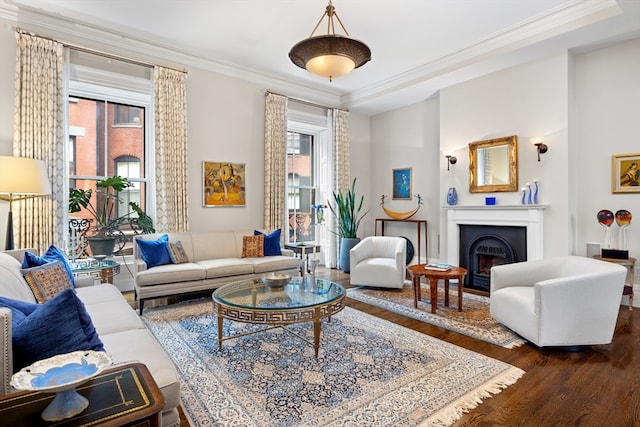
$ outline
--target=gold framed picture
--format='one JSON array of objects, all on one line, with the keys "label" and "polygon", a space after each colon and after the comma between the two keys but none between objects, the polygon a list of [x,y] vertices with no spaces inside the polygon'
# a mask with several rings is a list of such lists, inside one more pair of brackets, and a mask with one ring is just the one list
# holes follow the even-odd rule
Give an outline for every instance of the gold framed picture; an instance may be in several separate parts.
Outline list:
[{"label": "gold framed picture", "polygon": [[620,154],[612,155],[612,193],[640,193],[640,153],[632,153],[628,154]]},{"label": "gold framed picture", "polygon": [[220,162],[215,162],[203,161],[203,169],[202,173],[203,181],[203,207],[242,207],[246,206],[245,190],[246,174],[246,165],[242,163]]}]

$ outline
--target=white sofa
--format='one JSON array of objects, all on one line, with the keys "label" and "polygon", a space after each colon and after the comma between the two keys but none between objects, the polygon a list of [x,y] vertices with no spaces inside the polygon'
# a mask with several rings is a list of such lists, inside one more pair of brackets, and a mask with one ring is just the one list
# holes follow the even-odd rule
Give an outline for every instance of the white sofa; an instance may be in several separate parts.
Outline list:
[{"label": "white sofa", "polygon": [[[76,281],[76,295],[84,303],[106,352],[110,355],[114,363],[138,361],[146,365],[161,391],[165,401],[162,411],[162,426],[167,427],[177,427],[180,421],[177,407],[180,403],[180,386],[178,374],[172,361],[117,288],[110,284],[93,285],[93,278],[90,279],[85,287],[80,279]],[[21,261],[24,255],[24,250],[0,252],[0,296],[35,303],[36,299],[21,273]],[[11,322],[11,311],[6,308],[0,308],[0,368],[1,394],[12,392],[9,382],[13,373]]]},{"label": "white sofa", "polygon": [[375,287],[395,288],[399,289],[403,287],[406,274],[406,241],[403,237],[381,236],[370,236],[363,239],[354,247],[350,251],[350,285],[359,285]]},{"label": "white sofa", "polygon": [[[138,245],[134,243],[134,258],[135,292],[141,314],[146,300],[211,290],[233,281],[259,277],[274,271],[298,274],[300,266],[299,260],[293,256],[293,251],[281,249],[283,255],[278,255],[250,258],[242,258],[243,236],[254,236],[254,230],[248,231],[200,231],[168,233],[170,243],[180,241],[186,253],[189,262],[177,264],[166,264],[148,268],[141,255]],[[165,233],[136,235],[133,239],[155,240]]]},{"label": "white sofa", "polygon": [[624,267],[616,264],[578,256],[567,256],[555,258],[495,266],[491,269],[490,292],[490,310],[492,317],[537,346],[572,347],[611,343],[618,315],[627,271]]}]

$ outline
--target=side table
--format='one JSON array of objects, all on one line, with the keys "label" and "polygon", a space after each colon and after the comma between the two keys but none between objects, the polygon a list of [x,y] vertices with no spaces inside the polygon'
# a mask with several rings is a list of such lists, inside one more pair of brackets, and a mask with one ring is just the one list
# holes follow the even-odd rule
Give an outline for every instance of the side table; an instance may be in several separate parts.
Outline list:
[{"label": "side table", "polygon": [[[164,399],[158,387],[145,365],[140,363],[131,363],[124,365],[120,365],[105,371],[78,388],[77,392],[89,399],[89,406],[81,413],[73,417],[56,422],[55,426],[101,426],[105,427],[126,426],[138,426],[161,427],[161,411],[164,404]],[[51,422],[44,421],[41,417],[42,412],[54,398],[54,394],[31,391],[21,391],[0,397],[0,419],[4,426],[51,426]]]},{"label": "side table", "polygon": [[594,255],[593,258],[608,262],[616,263],[625,267],[628,269],[627,280],[623,289],[623,295],[629,295],[629,310],[633,310],[633,299],[634,275],[636,258],[630,257],[627,259],[622,259],[604,258],[600,255]]},{"label": "side table", "polygon": [[285,248],[293,251],[304,262],[304,267],[305,271],[309,272],[309,255],[314,254],[315,257],[321,250],[321,245],[311,242],[312,243],[304,242],[295,243],[285,244]]},{"label": "side table", "polygon": [[439,279],[444,279],[445,283],[445,306],[449,307],[449,279],[458,279],[458,311],[462,311],[463,288],[464,278],[467,273],[467,269],[460,267],[453,267],[446,271],[438,271],[425,269],[426,264],[420,264],[406,267],[411,277],[414,291],[414,308],[417,308],[418,301],[421,300],[421,292],[420,279],[422,275],[429,281],[430,287],[430,295],[431,313],[436,313],[437,303],[437,287]]},{"label": "side table", "polygon": [[120,273],[120,265],[117,261],[111,260],[98,260],[90,258],[88,259],[79,259],[69,262],[72,273],[77,277],[89,275],[99,279],[101,283],[113,283],[113,277]]}]

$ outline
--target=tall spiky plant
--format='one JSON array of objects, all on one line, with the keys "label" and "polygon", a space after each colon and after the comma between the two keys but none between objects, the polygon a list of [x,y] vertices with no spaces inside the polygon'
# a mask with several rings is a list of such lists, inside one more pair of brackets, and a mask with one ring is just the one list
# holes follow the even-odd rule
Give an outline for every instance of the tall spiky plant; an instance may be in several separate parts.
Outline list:
[{"label": "tall spiky plant", "polygon": [[354,178],[351,187],[344,194],[341,189],[338,193],[333,192],[335,206],[329,202],[329,208],[336,220],[336,224],[337,230],[336,234],[343,238],[356,238],[358,228],[362,219],[369,211],[360,214],[363,204],[364,196],[360,197],[359,203],[356,204],[355,186],[356,182],[356,178]]}]

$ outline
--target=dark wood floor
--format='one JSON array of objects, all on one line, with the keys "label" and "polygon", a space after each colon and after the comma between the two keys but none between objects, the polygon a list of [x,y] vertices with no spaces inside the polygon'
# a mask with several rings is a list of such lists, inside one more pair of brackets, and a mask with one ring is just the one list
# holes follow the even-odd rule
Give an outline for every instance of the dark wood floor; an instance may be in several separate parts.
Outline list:
[{"label": "dark wood floor", "polygon": [[[538,348],[529,344],[513,349],[507,349],[440,328],[353,300],[347,299],[348,306],[451,343],[505,362],[523,369],[526,373],[518,382],[500,393],[483,401],[477,408],[462,417],[454,426],[594,426],[625,427],[640,426],[640,307],[631,311],[625,306],[621,306],[613,342],[608,345],[594,346],[580,352],[569,352],[556,349]],[[320,275],[349,287],[348,275],[336,270],[322,269]]]}]

